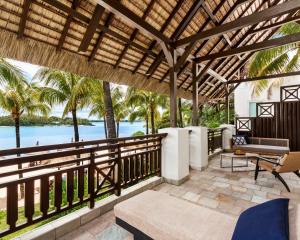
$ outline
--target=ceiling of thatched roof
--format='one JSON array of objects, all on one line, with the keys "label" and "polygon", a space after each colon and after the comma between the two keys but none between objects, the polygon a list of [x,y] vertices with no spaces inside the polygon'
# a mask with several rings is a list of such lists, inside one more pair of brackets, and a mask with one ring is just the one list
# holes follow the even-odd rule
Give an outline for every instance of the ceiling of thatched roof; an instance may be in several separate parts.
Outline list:
[{"label": "ceiling of thatched roof", "polygon": [[[140,18],[139,24],[142,22],[154,29],[154,35],[142,29],[111,9],[103,7],[108,0],[6,0],[0,2],[0,25],[1,37],[0,56],[9,57],[42,65],[58,68],[76,73],[114,82],[133,86],[163,93],[168,93],[169,71],[169,66],[159,43],[160,39],[169,41],[170,45],[178,44],[194,34],[212,29],[264,10],[294,0],[198,0],[111,0],[132,12]],[[177,84],[180,96],[190,99],[192,88],[192,66],[191,59],[263,41],[271,37],[280,24],[275,28],[274,24],[297,15],[297,8],[273,16],[268,19],[217,35],[205,40],[194,42],[187,61],[183,61],[178,71]],[[222,79],[231,80],[237,78],[252,53],[248,52],[242,54],[201,62],[203,71],[199,83],[199,94],[206,98],[217,98],[224,95]],[[178,56],[184,52],[184,46],[177,50]],[[264,28],[271,25],[273,28]]]}]

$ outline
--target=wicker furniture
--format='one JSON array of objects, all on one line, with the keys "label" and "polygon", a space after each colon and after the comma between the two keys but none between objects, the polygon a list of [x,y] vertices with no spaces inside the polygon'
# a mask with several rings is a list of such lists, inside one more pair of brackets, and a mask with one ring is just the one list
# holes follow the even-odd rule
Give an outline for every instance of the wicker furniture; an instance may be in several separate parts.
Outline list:
[{"label": "wicker furniture", "polygon": [[291,152],[288,154],[286,154],[282,157],[277,159],[277,160],[273,158],[259,157],[257,158],[255,176],[255,180],[257,180],[258,175],[260,171],[267,171],[271,173],[277,178],[278,178],[290,193],[290,189],[280,174],[283,173],[293,173],[300,177],[300,152]]},{"label": "wicker furniture", "polygon": [[276,155],[280,156],[289,153],[290,149],[289,148],[289,139],[268,138],[250,137],[249,138],[249,144],[241,145],[233,145],[233,149],[234,151],[238,149],[244,151],[244,152],[261,154],[270,155]]},{"label": "wicker furniture", "polygon": [[[220,167],[223,168],[231,168],[231,171],[234,172],[234,168],[241,167],[248,167],[248,161],[254,159],[256,160],[259,155],[254,153],[247,153],[243,155],[237,155],[233,153],[222,153],[220,157]],[[228,158],[231,159],[231,165],[229,166],[224,166],[223,163],[224,158]],[[244,160],[245,162],[245,164],[243,165],[234,165],[234,161],[236,161],[237,160]]]}]

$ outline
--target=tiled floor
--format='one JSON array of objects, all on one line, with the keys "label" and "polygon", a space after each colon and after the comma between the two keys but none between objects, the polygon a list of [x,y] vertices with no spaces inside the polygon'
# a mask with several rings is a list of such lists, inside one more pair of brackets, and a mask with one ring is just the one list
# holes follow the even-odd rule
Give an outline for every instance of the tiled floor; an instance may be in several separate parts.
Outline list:
[{"label": "tiled floor", "polygon": [[[233,174],[229,168],[224,168],[220,169],[219,160],[219,156],[217,156],[209,162],[209,166],[206,170],[201,172],[192,170],[190,173],[190,179],[181,185],[176,186],[164,183],[156,187],[154,190],[161,191],[193,203],[199,205],[214,209],[218,211],[233,215],[238,215],[244,210],[256,204],[275,198],[285,197],[290,199],[290,204],[300,203],[300,178],[292,174],[282,174],[283,177],[291,188],[291,193],[288,193],[281,183],[268,172],[261,172],[256,183],[254,180],[254,172],[248,170],[253,170],[255,166],[250,164],[248,168],[241,168],[242,172],[234,172]],[[113,212],[110,212],[97,219],[81,227],[77,230],[60,239],[84,240],[95,239],[100,240],[101,232],[106,231],[112,227],[114,223],[114,219]],[[119,240],[124,239],[132,239],[132,235],[128,234],[124,237],[118,238],[112,234],[111,239]],[[224,162],[224,164],[230,164],[230,162]]]}]

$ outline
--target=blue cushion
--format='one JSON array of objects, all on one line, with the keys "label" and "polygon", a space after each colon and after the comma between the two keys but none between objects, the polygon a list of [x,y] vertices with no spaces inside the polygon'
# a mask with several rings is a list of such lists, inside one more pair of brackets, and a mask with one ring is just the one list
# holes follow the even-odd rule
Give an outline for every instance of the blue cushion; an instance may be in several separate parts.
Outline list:
[{"label": "blue cushion", "polygon": [[232,238],[232,240],[289,240],[289,226],[288,207],[289,199],[275,199],[253,207],[248,209],[241,214],[237,222]]}]

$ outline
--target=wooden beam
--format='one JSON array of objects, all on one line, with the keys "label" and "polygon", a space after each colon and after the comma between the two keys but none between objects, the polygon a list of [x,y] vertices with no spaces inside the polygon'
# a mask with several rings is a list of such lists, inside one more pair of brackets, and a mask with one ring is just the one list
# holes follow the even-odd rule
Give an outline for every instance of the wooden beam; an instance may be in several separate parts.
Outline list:
[{"label": "wooden beam", "polygon": [[[176,69],[178,69],[187,59],[194,48],[194,47],[196,44],[195,42],[191,42],[185,49],[185,51],[183,54],[178,60],[176,65]],[[219,24],[221,24],[226,21],[226,20],[237,7],[237,5],[234,5],[225,15],[222,19]],[[221,7],[225,2],[226,1],[222,1],[212,13],[213,16],[218,12]],[[204,41],[196,51],[194,54],[196,56],[201,49],[203,48],[208,41],[207,39],[206,41]],[[204,30],[206,26],[210,21],[208,19],[207,23],[203,24],[203,25],[198,31],[198,33],[200,33]],[[201,74],[205,74],[207,72],[205,72]],[[243,11],[244,12],[245,12],[247,8]],[[218,45],[219,43],[215,44]],[[221,39],[220,40],[221,42]],[[212,52],[212,49],[211,50]]]},{"label": "wooden beam", "polygon": [[238,5],[246,4],[247,3],[255,1],[253,0],[237,0],[236,3]]},{"label": "wooden beam", "polygon": [[[173,9],[171,13],[165,22],[162,26],[160,30],[160,32],[162,32],[163,33],[170,23],[172,19],[173,19],[175,15],[181,7],[185,0],[179,0],[176,5]],[[135,68],[133,72],[134,73],[138,72],[137,71],[146,59],[147,58],[147,54],[144,54],[143,56]],[[148,49],[152,50],[156,44],[157,43],[155,39],[154,41],[152,41]]]},{"label": "wooden beam", "polygon": [[[99,35],[96,43],[89,58],[89,62],[92,62],[94,59],[101,44],[106,33],[106,31],[104,30],[102,31],[101,31]],[[104,26],[108,28],[109,26],[112,22],[114,15],[113,13],[109,13],[109,14],[105,22]]]},{"label": "wooden beam", "polygon": [[28,14],[30,7],[32,1],[30,0],[24,0],[24,2],[22,8],[22,13],[20,19],[18,34],[18,38],[22,38],[23,37],[26,25],[26,21],[27,21]]},{"label": "wooden beam", "polygon": [[299,76],[300,75],[300,71],[296,71],[294,72],[282,73],[269,75],[256,77],[249,78],[245,78],[237,80],[232,80],[228,81],[228,84],[232,84],[246,82],[256,81],[263,80],[273,79],[287,77],[295,76]]},{"label": "wooden beam", "polygon": [[[195,1],[193,5],[190,8],[188,12],[177,27],[171,36],[171,39],[177,40],[182,33],[193,18],[201,6],[203,2],[203,0],[198,0],[200,1]],[[147,72],[147,73],[149,76],[147,77],[151,77],[164,58],[163,57],[156,59],[155,60],[149,68]],[[176,66],[175,71],[178,71],[178,67],[177,68]]]},{"label": "wooden beam", "polygon": [[[57,50],[60,51],[62,48],[64,43],[69,29],[73,18],[73,15],[69,13],[67,18],[62,32],[57,46]],[[72,9],[75,10],[79,6],[80,0],[73,0],[72,5]]]},{"label": "wooden beam", "polygon": [[285,2],[275,6],[259,12],[256,12],[250,15],[222,25],[218,27],[202,32],[186,38],[184,38],[175,42],[176,47],[184,46],[192,42],[209,39],[210,38],[221,35],[225,33],[234,31],[245,27],[251,25],[277,17],[291,12],[300,8],[300,0],[291,0],[286,2]]},{"label": "wooden beam", "polygon": [[[235,48],[239,46],[248,36],[249,33],[255,29],[259,23],[250,27],[236,43],[231,47]],[[207,72],[204,72],[201,78],[200,76],[199,82],[200,81],[202,82],[199,85],[199,91],[201,91],[201,87],[206,81],[205,79],[201,80],[201,79],[205,74]],[[232,37],[232,39],[239,35],[242,30],[241,28],[240,30],[235,32],[235,33]],[[251,4],[249,4],[244,10],[241,16],[253,5]],[[265,3],[266,2],[262,2],[258,7],[257,9],[260,9]],[[225,49],[226,47],[226,45],[224,45],[221,49],[221,51]],[[275,5],[280,1],[278,0],[273,3]],[[213,60],[211,60],[211,61],[206,64],[212,64],[213,62]],[[190,84],[186,90],[192,85]],[[212,48],[210,52],[212,52],[213,49]],[[258,41],[258,40],[259,39],[255,40]]]},{"label": "wooden beam", "polygon": [[246,53],[254,52],[266,49],[272,48],[289,44],[299,42],[300,40],[300,33],[295,33],[297,34],[293,34],[286,36],[265,41],[260,42],[258,43],[254,43],[254,44],[241,47],[232,49],[227,51],[225,51],[201,57],[195,59],[195,62],[199,63],[205,61],[209,60],[213,60],[241,54]]},{"label": "wooden beam", "polygon": [[290,17],[281,21],[271,24],[267,25],[268,26],[261,27],[250,32],[252,33],[249,34],[255,34],[262,31],[270,30],[274,28],[277,28],[285,24],[292,22],[296,22],[300,20],[300,16],[293,16],[295,17]]},{"label": "wooden beam", "polygon": [[87,28],[85,34],[79,47],[79,51],[80,51],[84,52],[88,50],[88,46],[89,46],[99,24],[99,22],[105,10],[102,6],[98,5],[96,5],[96,7],[91,19]]},{"label": "wooden beam", "polygon": [[141,31],[144,32],[152,38],[158,41],[159,42],[171,43],[171,40],[162,33],[140,17],[132,11],[116,0],[97,0],[97,3],[106,9],[115,14],[121,17],[137,28]]}]

